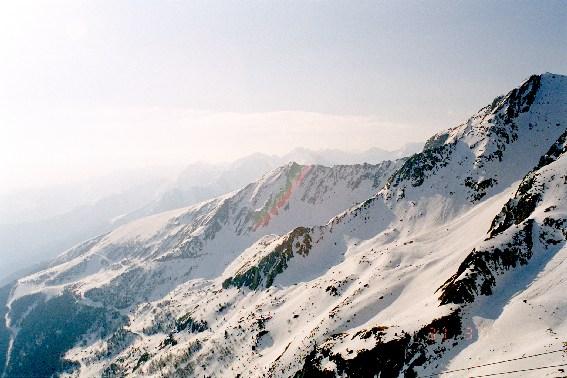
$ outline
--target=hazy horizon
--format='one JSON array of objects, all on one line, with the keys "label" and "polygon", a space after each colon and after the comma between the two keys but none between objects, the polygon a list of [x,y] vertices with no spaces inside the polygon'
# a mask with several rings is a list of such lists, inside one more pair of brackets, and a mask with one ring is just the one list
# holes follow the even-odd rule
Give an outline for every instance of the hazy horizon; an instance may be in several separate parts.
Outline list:
[{"label": "hazy horizon", "polygon": [[303,164],[342,165],[346,164],[379,163],[385,160],[393,160],[419,151],[422,143],[403,146],[401,150],[387,151],[375,148],[358,153],[329,149],[315,151],[302,148],[297,148],[283,155],[253,153],[235,161],[223,163],[203,162],[188,164],[175,168],[146,167],[142,169],[116,170],[103,176],[74,181],[66,180],[60,182],[55,186],[16,191],[9,194],[0,194],[0,286],[9,274],[25,268],[38,267],[38,262],[44,262],[83,241],[105,233],[121,225],[143,217],[196,204],[242,188],[254,182],[264,175],[292,161]]},{"label": "hazy horizon", "polygon": [[0,120],[4,137],[0,139],[1,193],[76,181],[124,170],[164,166],[180,166],[196,161],[230,161],[254,152],[282,154],[294,148],[360,150],[371,148],[394,149],[411,142],[421,142],[437,131],[457,125],[500,94],[504,93],[535,72],[567,73],[567,57],[563,47],[566,27],[561,19],[562,2],[478,2],[458,3],[446,2],[405,4],[376,2],[243,2],[96,2],[74,1],[38,2],[26,1],[0,4],[0,45],[5,53],[0,63]]}]

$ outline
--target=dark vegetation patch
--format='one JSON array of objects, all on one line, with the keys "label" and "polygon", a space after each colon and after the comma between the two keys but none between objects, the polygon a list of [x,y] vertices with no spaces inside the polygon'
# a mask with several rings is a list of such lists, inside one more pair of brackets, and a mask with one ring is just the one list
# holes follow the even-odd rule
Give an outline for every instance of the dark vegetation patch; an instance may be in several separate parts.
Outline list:
[{"label": "dark vegetation patch", "polygon": [[[164,372],[174,367],[174,376],[179,377],[195,377],[194,369],[194,365],[191,361],[197,352],[202,349],[202,343],[198,339],[188,345],[188,347],[184,347],[182,353],[167,353],[160,357],[158,356],[152,359],[149,355],[150,360],[149,362],[145,361],[146,357],[142,358],[143,363],[141,364],[146,364],[143,374],[133,374],[136,376],[172,376]],[[144,352],[140,358],[141,358],[148,352]],[[124,371],[128,368],[120,368]],[[128,375],[123,373],[121,376]]]},{"label": "dark vegetation patch", "polygon": [[5,321],[5,316],[8,310],[6,305],[8,301],[12,286],[11,284],[0,288],[0,376],[2,376],[2,372],[5,366],[6,360],[10,337],[10,332],[6,326]]},{"label": "dark vegetation patch", "polygon": [[120,328],[110,336],[106,342],[106,350],[102,353],[100,357],[107,358],[114,356],[118,354],[134,343],[139,336],[125,328]]},{"label": "dark vegetation patch", "polygon": [[63,359],[64,354],[78,343],[82,337],[91,332],[96,332],[98,337],[105,337],[116,330],[125,321],[120,314],[103,308],[92,307],[81,304],[71,292],[66,291],[61,295],[36,304],[21,322],[21,327],[14,342],[10,363],[6,370],[6,376],[48,377],[77,368],[77,364]]},{"label": "dark vegetation patch", "polygon": [[11,324],[14,325],[19,326],[24,318],[27,312],[31,310],[34,306],[44,301],[46,297],[45,294],[40,292],[24,296],[17,299],[12,302],[10,308],[10,316]]},{"label": "dark vegetation patch", "polygon": [[119,276],[114,278],[106,285],[102,287],[95,287],[85,292],[85,297],[94,301],[102,304],[107,307],[114,307],[120,309],[126,308],[135,303],[135,295],[133,295],[133,291],[136,287],[138,289],[144,287],[148,278],[145,271],[141,267],[137,267],[128,270]]}]

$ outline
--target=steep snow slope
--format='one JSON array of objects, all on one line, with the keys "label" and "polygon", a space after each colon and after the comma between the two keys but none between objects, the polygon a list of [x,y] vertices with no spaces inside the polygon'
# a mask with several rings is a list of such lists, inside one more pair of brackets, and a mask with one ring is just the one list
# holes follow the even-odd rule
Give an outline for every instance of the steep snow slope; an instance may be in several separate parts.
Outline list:
[{"label": "steep snow slope", "polygon": [[[396,173],[391,176],[385,186],[377,195],[336,217],[327,225],[309,230],[309,238],[317,240],[320,247],[315,248],[311,255],[322,249],[325,259],[332,258],[327,241],[336,237],[326,236],[339,233],[347,240],[364,240],[388,230],[399,236],[421,231],[428,231],[435,226],[444,224],[489,196],[500,192],[521,179],[538,161],[565,129],[567,89],[567,80],[565,76],[548,75],[534,76],[507,95],[496,99],[491,106],[484,108],[464,124],[431,138],[422,153],[411,156]],[[339,260],[345,249],[339,247]],[[338,242],[332,239],[333,246]]]},{"label": "steep snow slope", "polygon": [[[88,241],[55,259],[49,268],[20,280],[12,290],[10,306],[20,305],[26,311],[52,297],[71,295],[82,305],[101,307],[126,315],[131,307],[140,303],[161,298],[181,283],[194,278],[212,278],[218,276],[239,253],[264,235],[284,232],[300,224],[316,224],[325,222],[339,211],[363,200],[377,191],[391,174],[403,161],[387,162],[376,165],[337,166],[330,168],[319,166],[303,166],[293,163],[277,169],[242,189],[201,204],[141,219],[121,227],[110,233]],[[12,312],[7,317],[8,323],[16,334],[22,323],[11,321]],[[31,363],[22,356],[24,363]]]},{"label": "steep snow slope", "polygon": [[[80,291],[86,296],[107,301],[109,298],[99,298],[99,290],[89,291],[91,287],[98,287],[126,274],[129,282],[135,277],[150,290],[155,290],[156,286],[165,285],[168,289],[172,286],[165,281],[185,280],[191,277],[208,278],[217,276],[241,251],[263,235],[285,231],[297,224],[316,224],[326,221],[339,211],[367,197],[379,188],[388,176],[400,163],[385,162],[379,165],[338,166],[334,168],[319,166],[302,166],[291,163],[270,173],[257,182],[249,185],[243,189],[195,206],[145,218],[121,227],[106,235],[87,242],[54,260],[52,268],[20,280],[15,298],[21,289],[39,287],[58,287],[83,280]],[[131,287],[128,281],[123,285],[110,285],[121,292],[114,293],[112,301],[128,293],[122,290],[133,290],[132,297],[122,298],[129,303],[110,303],[116,307],[123,308],[136,301],[135,295],[148,295],[141,286]]]},{"label": "steep snow slope", "polygon": [[[146,375],[291,376],[317,376],[322,375],[373,376],[422,375],[443,369],[454,356],[465,356],[466,345],[473,345],[487,326],[475,322],[485,305],[476,305],[476,298],[446,301],[444,294],[449,292],[451,275],[468,263],[471,251],[485,246],[502,216],[494,217],[508,206],[520,181],[565,130],[566,111],[565,100],[566,78],[554,75],[533,77],[462,125],[432,138],[423,153],[413,156],[389,179],[385,188],[372,198],[332,219],[328,224],[318,227],[300,227],[280,237],[272,236],[261,239],[231,264],[220,278],[209,281],[188,282],[160,301],[137,309],[128,331],[137,336],[130,347],[119,353],[121,363],[112,366],[113,371]],[[83,362],[83,372],[109,371],[109,364],[98,357],[109,347],[102,341],[85,350],[71,352],[68,356]],[[492,247],[513,252],[513,242],[520,237],[508,236],[492,241]],[[538,348],[529,345],[510,348],[510,352],[519,354]],[[486,353],[479,361],[492,362],[500,358],[502,353]],[[499,303],[501,309],[507,302],[510,294],[503,293]],[[526,245],[518,245],[516,250],[526,252]],[[526,281],[530,283],[530,276],[520,272]],[[551,297],[548,302],[563,307]]]},{"label": "steep snow slope", "polygon": [[[222,289],[224,279],[230,272],[230,267],[220,280],[187,283],[160,302],[139,308],[132,318],[136,320],[129,326],[129,331],[140,336],[121,356],[125,362],[119,368],[131,372],[143,355],[148,355],[149,361],[138,368],[141,376],[163,373],[180,376],[190,373],[196,376],[215,374],[219,376],[252,375],[291,376],[300,369],[316,344],[332,345],[329,336],[342,333],[335,346],[346,357],[363,348],[371,348],[377,343],[376,336],[383,332],[382,340],[396,340],[398,335],[415,330],[432,318],[447,314],[446,309],[440,309],[433,293],[444,281],[448,266],[457,266],[475,244],[482,241],[493,217],[512,193],[508,192],[487,202],[456,219],[448,231],[444,226],[407,237],[392,238],[385,233],[363,243],[349,242],[346,259],[315,278],[315,274],[295,284],[290,284],[296,277],[284,277],[297,266],[292,264],[268,290]],[[102,342],[89,349],[73,350],[69,356],[81,360],[95,372],[98,358],[109,347]],[[189,318],[199,324],[207,324],[207,329],[186,331],[183,320]],[[175,346],[163,346],[169,332],[174,332]],[[310,256],[298,257],[297,265],[308,265]],[[319,272],[320,266],[314,266],[305,270]],[[185,353],[189,349],[194,350],[190,356]]]},{"label": "steep snow slope", "polygon": [[[239,191],[200,205],[138,221],[87,243],[58,258],[50,269],[19,281],[11,295],[8,325],[16,335],[12,356],[18,358],[27,345],[16,348],[20,332],[34,335],[24,323],[53,300],[66,297],[71,307],[101,326],[81,332],[74,347],[66,349],[64,370],[83,376],[178,376],[371,377],[420,376],[518,357],[525,353],[549,352],[561,347],[561,334],[565,332],[564,274],[567,172],[565,145],[567,118],[567,76],[548,74],[531,77],[518,88],[498,98],[465,123],[430,139],[422,152],[397,165],[327,168],[290,165]],[[480,372],[487,374],[535,364],[530,358],[520,363],[485,366]],[[563,353],[542,355],[541,365],[567,363]],[[558,368],[531,372],[532,376],[558,375]],[[112,315],[103,320],[96,310],[102,305]],[[48,301],[28,294],[37,292],[46,297],[61,294]],[[339,211],[364,198],[368,199],[335,216]],[[461,369],[452,376],[463,376]],[[526,333],[514,331],[521,326]]]},{"label": "steep snow slope", "polygon": [[[448,370],[495,361],[495,355],[502,359],[553,351],[561,348],[567,333],[567,300],[565,296],[567,269],[564,263],[567,257],[567,206],[564,201],[567,196],[567,130],[542,159],[536,168],[523,179],[514,197],[508,201],[493,223],[488,236],[464,261],[457,272],[442,288],[442,302],[451,303],[475,302],[470,308],[469,318],[476,330],[476,340],[457,355],[448,366]],[[551,353],[532,359],[526,359],[515,364],[514,368],[521,369],[567,362],[566,355]],[[486,374],[495,370],[485,368],[474,373]],[[544,376],[544,372],[537,372],[534,376]],[[549,376],[555,376],[556,371],[549,371]],[[506,367],[500,367],[497,371],[506,371]]]}]

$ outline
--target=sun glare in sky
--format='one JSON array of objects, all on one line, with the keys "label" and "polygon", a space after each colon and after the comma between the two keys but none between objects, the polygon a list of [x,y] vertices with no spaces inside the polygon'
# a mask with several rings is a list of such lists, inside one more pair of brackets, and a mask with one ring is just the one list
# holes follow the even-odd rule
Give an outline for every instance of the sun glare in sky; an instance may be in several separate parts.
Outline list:
[{"label": "sun glare in sky", "polygon": [[490,100],[494,93],[502,92],[533,72],[566,72],[564,47],[565,25],[561,19],[561,2],[498,4],[486,8],[481,1],[455,5],[450,2],[433,6],[419,1],[403,7],[394,2],[252,2],[18,1],[0,4],[0,123],[2,130],[0,153],[2,192],[84,178],[118,169],[184,165],[196,160],[227,161],[254,152],[283,154],[296,147],[360,150],[376,147],[393,150],[408,142],[422,141],[436,131],[455,125]]}]

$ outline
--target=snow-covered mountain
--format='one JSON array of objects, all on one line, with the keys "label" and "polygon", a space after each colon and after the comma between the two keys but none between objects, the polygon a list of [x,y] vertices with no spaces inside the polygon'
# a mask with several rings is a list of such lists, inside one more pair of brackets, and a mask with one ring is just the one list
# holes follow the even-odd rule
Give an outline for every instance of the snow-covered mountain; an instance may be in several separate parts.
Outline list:
[{"label": "snow-covered mountain", "polygon": [[567,364],[567,356],[561,352],[567,331],[566,269],[563,263],[567,253],[567,77],[553,74],[534,75],[507,94],[496,99],[463,124],[432,137],[421,152],[403,160],[372,165],[324,167],[288,163],[242,189],[191,207],[143,218],[75,247],[54,260],[49,268],[19,280],[15,285],[0,292],[7,304],[4,328],[0,328],[0,348],[7,349],[4,376],[64,373],[71,376],[366,377],[429,376],[444,372],[448,376],[462,376],[468,367],[483,365],[470,371],[478,376],[520,369],[525,376],[558,376],[562,367],[528,371],[533,367]]},{"label": "snow-covered mountain", "polygon": [[297,148],[282,156],[255,153],[225,164],[192,163],[178,173],[163,168],[138,172],[125,172],[64,187],[36,192],[25,192],[9,196],[0,196],[0,285],[10,282],[13,276],[22,277],[22,271],[32,272],[65,250],[82,241],[110,231],[119,226],[147,216],[196,204],[238,189],[257,180],[265,173],[293,161],[302,164],[320,164],[330,166],[342,164],[372,163],[377,164],[385,160],[396,160],[419,151],[420,144],[412,143],[392,152],[375,148],[358,154],[337,150],[315,151],[303,148]]},{"label": "snow-covered mountain", "polygon": [[[209,279],[220,275],[226,266],[243,250],[265,235],[284,232],[301,224],[317,224],[326,222],[339,211],[367,198],[379,189],[385,181],[404,161],[403,160],[372,165],[336,166],[332,168],[291,163],[275,170],[242,189],[197,205],[144,218],[118,228],[112,232],[90,240],[68,251],[53,261],[50,268],[22,279],[13,290],[8,323],[13,330],[19,328],[19,323],[12,319],[13,308],[28,307],[34,303],[33,298],[42,300],[53,295],[64,296],[72,292],[91,305],[98,304],[127,313],[132,308],[142,303],[160,299],[180,284],[193,279]],[[22,354],[33,355],[34,346],[23,345]],[[15,339],[13,357],[18,356],[19,330]],[[25,358],[23,364],[34,362]],[[15,370],[8,370],[7,374],[14,374]]]},{"label": "snow-covered mountain", "polygon": [[238,189],[256,180],[267,172],[291,162],[306,165],[323,165],[328,166],[362,164],[366,163],[377,164],[387,160],[395,160],[410,156],[420,151],[423,143],[410,143],[397,150],[389,151],[377,148],[373,148],[359,153],[339,150],[325,150],[317,151],[305,148],[296,148],[283,156],[255,153],[237,160],[229,164],[219,164],[197,163],[191,164],[182,171],[176,181],[165,190],[154,200],[134,211],[123,215],[119,220],[122,224],[142,217],[195,204]]}]

